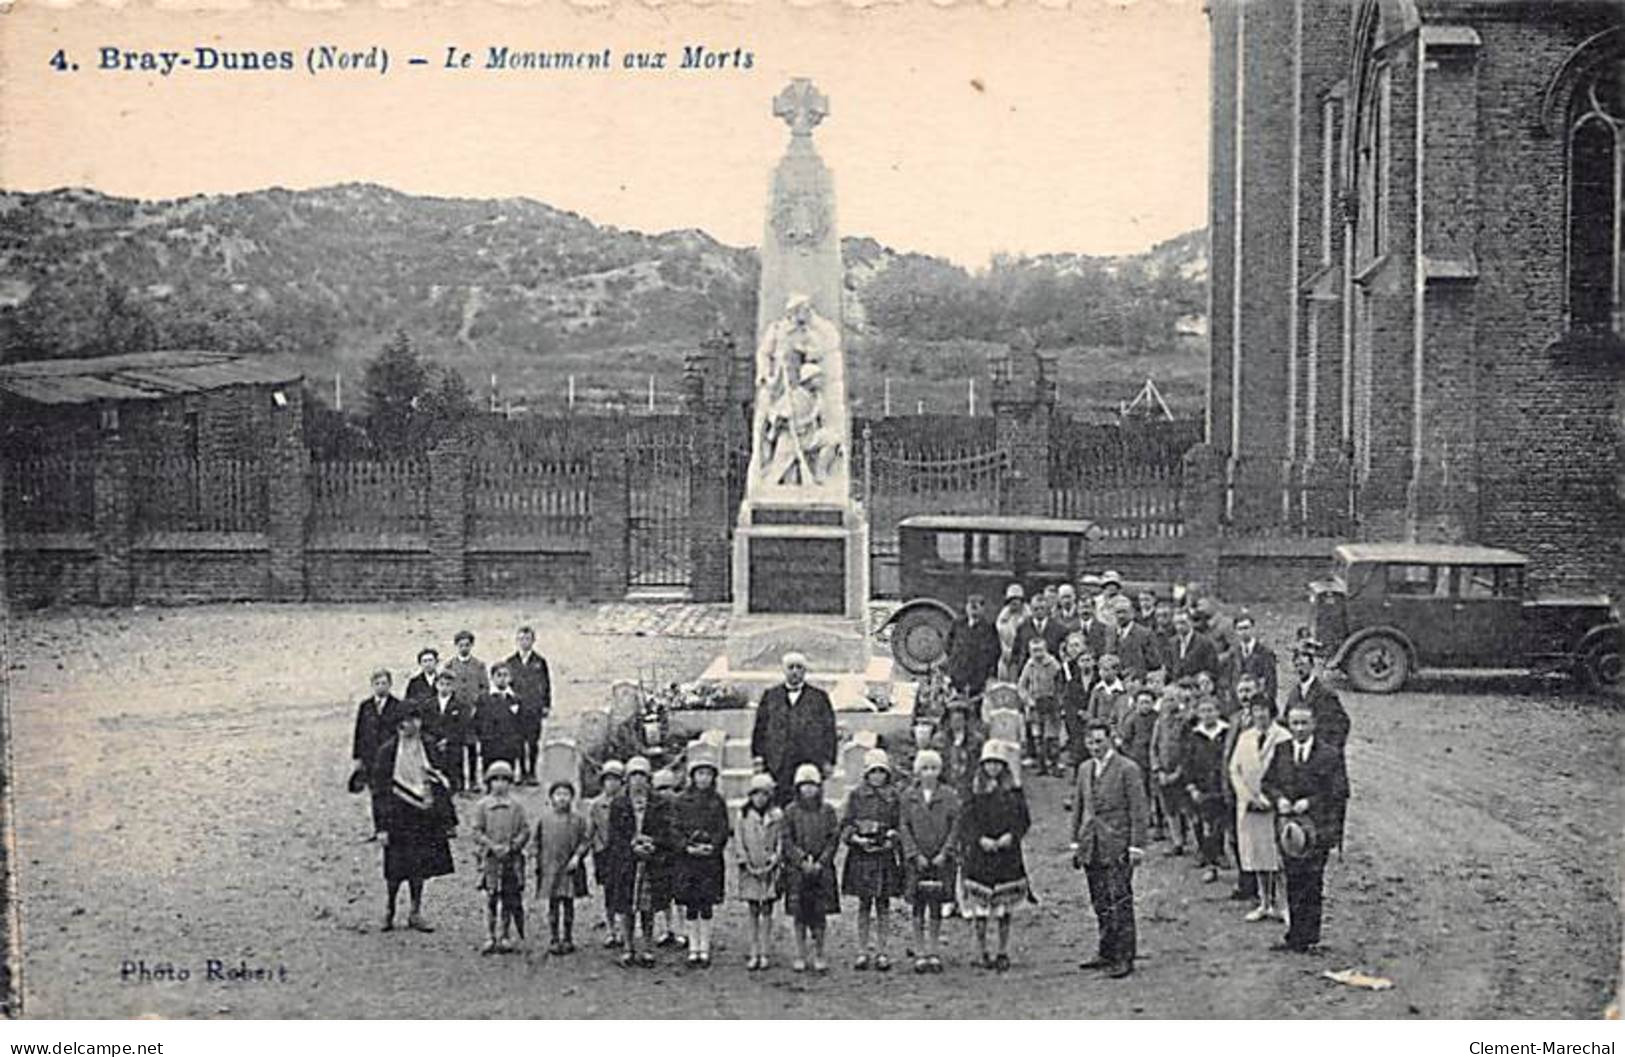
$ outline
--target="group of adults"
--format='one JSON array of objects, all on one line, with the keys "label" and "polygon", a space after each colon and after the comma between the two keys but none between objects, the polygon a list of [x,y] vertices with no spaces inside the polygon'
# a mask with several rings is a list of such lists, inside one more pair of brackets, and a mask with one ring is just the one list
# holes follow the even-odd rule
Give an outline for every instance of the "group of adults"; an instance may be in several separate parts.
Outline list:
[{"label": "group of adults", "polygon": [[[1070,808],[1076,865],[1084,869],[1100,927],[1100,954],[1086,968],[1119,968],[1135,956],[1132,877],[1151,840],[1173,839],[1168,855],[1184,854],[1180,832],[1162,829],[1189,818],[1202,836],[1198,860],[1212,881],[1228,851],[1237,869],[1236,901],[1260,901],[1247,920],[1285,919],[1288,928],[1275,949],[1306,952],[1320,943],[1324,873],[1329,854],[1342,843],[1348,788],[1344,755],[1350,729],[1349,715],[1324,676],[1321,646],[1301,630],[1290,651],[1295,679],[1282,695],[1276,653],[1257,636],[1251,614],[1223,615],[1209,596],[1177,602],[1146,591],[1129,596],[1117,572],[1027,593],[1019,583],[1008,586],[1002,607],[989,618],[985,599],[972,594],[950,632],[941,668],[956,703],[974,705],[992,682],[1017,683],[1032,639],[1043,639],[1058,662],[1057,697],[1076,778]],[[1277,909],[1266,886],[1284,875],[1286,907]]]},{"label": "group of adults", "polygon": [[515,652],[490,666],[474,654],[475,634],[465,629],[454,635],[452,653],[444,658],[435,646],[426,646],[417,653],[417,669],[397,696],[391,671],[382,667],[371,673],[371,694],[358,703],[352,735],[350,792],[370,794],[372,839],[384,843],[384,872],[389,894],[385,929],[393,928],[398,891],[404,881],[411,897],[407,927],[432,932],[420,911],[423,882],[454,871],[448,841],[458,822],[453,796],[480,790],[482,768],[503,760],[522,784],[537,785],[543,726],[552,706],[551,675],[546,659],[536,650],[534,629],[524,625],[517,630]]}]

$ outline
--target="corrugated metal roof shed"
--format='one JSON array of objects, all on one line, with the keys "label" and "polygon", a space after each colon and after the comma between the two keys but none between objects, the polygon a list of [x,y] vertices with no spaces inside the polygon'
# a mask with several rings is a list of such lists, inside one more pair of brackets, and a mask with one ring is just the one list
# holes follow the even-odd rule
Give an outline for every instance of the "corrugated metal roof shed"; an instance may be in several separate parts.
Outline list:
[{"label": "corrugated metal roof shed", "polygon": [[204,392],[236,385],[280,385],[300,381],[303,372],[273,358],[249,356],[199,350],[166,350],[95,358],[34,361],[0,365],[0,392],[33,402],[48,404],[75,404],[92,402],[159,399],[181,394]]}]

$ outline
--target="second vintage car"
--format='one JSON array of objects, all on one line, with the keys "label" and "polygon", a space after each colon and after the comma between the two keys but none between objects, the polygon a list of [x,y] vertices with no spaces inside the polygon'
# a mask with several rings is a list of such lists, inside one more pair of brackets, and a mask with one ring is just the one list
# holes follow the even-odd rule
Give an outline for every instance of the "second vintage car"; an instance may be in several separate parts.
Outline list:
[{"label": "second vintage car", "polygon": [[1333,652],[1329,664],[1342,670],[1357,691],[1396,692],[1418,668],[1562,670],[1601,688],[1619,684],[1622,632],[1618,610],[1606,596],[1528,596],[1526,557],[1510,550],[1468,545],[1405,543],[1359,543],[1335,547],[1332,577],[1311,585],[1313,636]]}]

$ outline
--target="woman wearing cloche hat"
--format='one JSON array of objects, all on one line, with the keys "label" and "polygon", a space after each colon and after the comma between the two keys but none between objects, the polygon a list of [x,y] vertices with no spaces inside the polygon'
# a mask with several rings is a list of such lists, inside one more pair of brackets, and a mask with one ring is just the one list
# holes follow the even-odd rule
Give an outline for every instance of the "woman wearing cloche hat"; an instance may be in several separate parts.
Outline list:
[{"label": "woman wearing cloche hat", "polygon": [[[888,940],[891,898],[902,893],[902,879],[897,857],[897,832],[900,824],[899,799],[893,783],[889,755],[882,749],[874,748],[863,755],[863,781],[848,794],[842,825],[842,841],[848,848],[841,879],[842,894],[858,900],[858,933],[860,952],[853,967],[861,971],[873,967],[880,972],[889,970]],[[871,917],[875,927],[871,933]]]}]

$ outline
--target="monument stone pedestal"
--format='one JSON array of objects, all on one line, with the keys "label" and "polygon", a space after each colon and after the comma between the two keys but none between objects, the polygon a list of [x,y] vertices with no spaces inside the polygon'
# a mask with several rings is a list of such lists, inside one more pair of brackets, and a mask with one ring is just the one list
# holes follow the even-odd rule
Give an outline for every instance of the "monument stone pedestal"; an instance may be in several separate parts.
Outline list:
[{"label": "monument stone pedestal", "polygon": [[[808,682],[827,691],[846,734],[899,735],[912,723],[913,682],[894,682],[890,656],[875,656],[868,616],[870,589],[869,528],[862,506],[851,499],[851,436],[842,332],[844,279],[832,176],[812,146],[812,131],[828,113],[828,101],[808,80],[797,78],[774,101],[773,113],[788,123],[792,138],[772,177],[761,254],[751,461],[735,531],[732,558],[734,606],[725,648],[701,678],[738,687],[754,701],[784,678],[782,656],[793,651],[807,656]],[[748,778],[751,709],[700,716],[709,728],[724,731],[724,794],[740,798]]]}]

